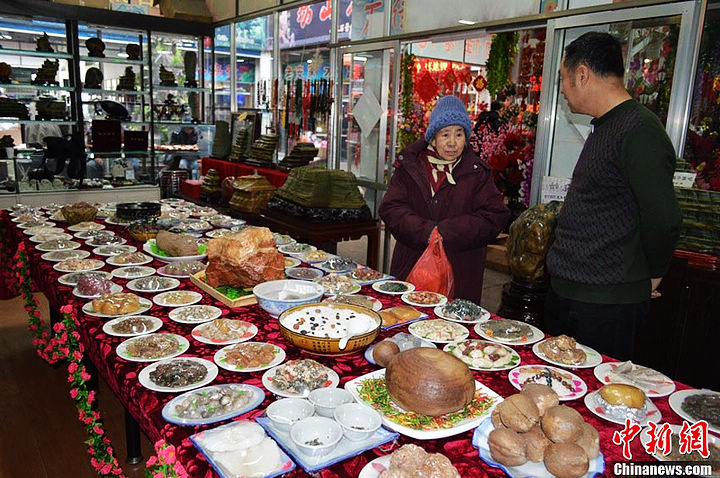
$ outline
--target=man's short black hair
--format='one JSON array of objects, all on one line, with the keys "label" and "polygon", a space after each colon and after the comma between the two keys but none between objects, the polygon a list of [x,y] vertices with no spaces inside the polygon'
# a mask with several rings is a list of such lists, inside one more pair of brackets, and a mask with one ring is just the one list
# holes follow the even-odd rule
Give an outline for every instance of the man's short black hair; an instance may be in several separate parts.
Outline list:
[{"label": "man's short black hair", "polygon": [[624,75],[624,65],[621,46],[618,40],[610,34],[601,32],[587,32],[566,46],[564,58],[564,67],[573,72],[580,64],[584,64],[597,75],[602,77],[613,76],[622,78]]}]

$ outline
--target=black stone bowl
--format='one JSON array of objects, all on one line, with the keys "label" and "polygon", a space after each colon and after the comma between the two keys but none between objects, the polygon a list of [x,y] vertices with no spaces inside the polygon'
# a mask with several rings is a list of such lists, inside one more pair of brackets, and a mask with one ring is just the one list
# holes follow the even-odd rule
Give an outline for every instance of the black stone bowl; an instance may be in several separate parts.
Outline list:
[{"label": "black stone bowl", "polygon": [[118,219],[131,221],[158,218],[161,214],[161,204],[157,202],[132,202],[128,203],[121,203],[116,205],[116,215]]}]

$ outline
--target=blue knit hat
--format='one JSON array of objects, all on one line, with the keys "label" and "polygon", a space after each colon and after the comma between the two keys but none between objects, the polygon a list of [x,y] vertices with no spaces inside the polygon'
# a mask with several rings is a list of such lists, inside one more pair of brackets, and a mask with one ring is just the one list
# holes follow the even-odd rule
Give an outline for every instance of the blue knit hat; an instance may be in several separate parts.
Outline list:
[{"label": "blue knit hat", "polygon": [[425,134],[425,138],[428,143],[432,141],[436,133],[443,128],[453,125],[461,126],[465,131],[466,139],[470,138],[472,126],[467,110],[465,106],[460,99],[455,96],[448,95],[441,98],[437,103],[431,114],[429,124]]}]

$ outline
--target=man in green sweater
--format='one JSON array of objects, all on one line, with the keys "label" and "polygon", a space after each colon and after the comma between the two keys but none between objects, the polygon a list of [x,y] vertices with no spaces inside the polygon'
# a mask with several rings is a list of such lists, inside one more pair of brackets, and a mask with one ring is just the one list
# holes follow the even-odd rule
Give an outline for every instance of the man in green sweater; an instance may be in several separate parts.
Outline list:
[{"label": "man in green sweater", "polygon": [[632,358],[635,336],[646,317],[652,292],[656,289],[667,269],[679,235],[681,216],[672,183],[676,155],[673,146],[658,118],[650,111],[631,98],[623,84],[624,67],[620,43],[608,33],[588,32],[566,46],[560,70],[562,90],[572,112],[592,115],[592,131],[585,143],[573,173],[572,181],[557,222],[554,242],[548,254],[547,265],[551,278],[551,288],[545,304],[546,331],[553,335],[568,334],[579,342],[618,359]]}]

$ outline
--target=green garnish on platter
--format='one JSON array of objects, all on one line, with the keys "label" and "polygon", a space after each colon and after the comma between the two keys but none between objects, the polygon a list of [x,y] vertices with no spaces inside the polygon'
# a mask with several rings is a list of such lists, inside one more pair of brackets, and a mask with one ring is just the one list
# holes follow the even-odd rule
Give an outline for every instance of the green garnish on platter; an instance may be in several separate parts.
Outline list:
[{"label": "green garnish on platter", "polygon": [[[214,289],[229,299],[234,300],[244,296],[252,295],[252,289],[241,289],[230,286],[222,285],[224,286],[215,286]],[[201,281],[206,283],[206,276],[203,274],[198,277]]]},{"label": "green garnish on platter", "polygon": [[[167,252],[159,248],[154,240],[149,242],[149,247],[152,253],[164,257],[172,257]],[[206,244],[199,244],[198,247],[198,255],[202,255],[206,253]]]},{"label": "green garnish on platter", "polygon": [[392,421],[406,427],[418,430],[427,430],[448,429],[467,419],[480,416],[490,409],[494,402],[492,398],[486,396],[481,391],[477,390],[473,399],[466,407],[459,411],[435,417],[431,416],[418,414],[414,412],[403,412],[394,405],[388,393],[385,378],[381,377],[363,380],[358,390],[360,398]]}]

